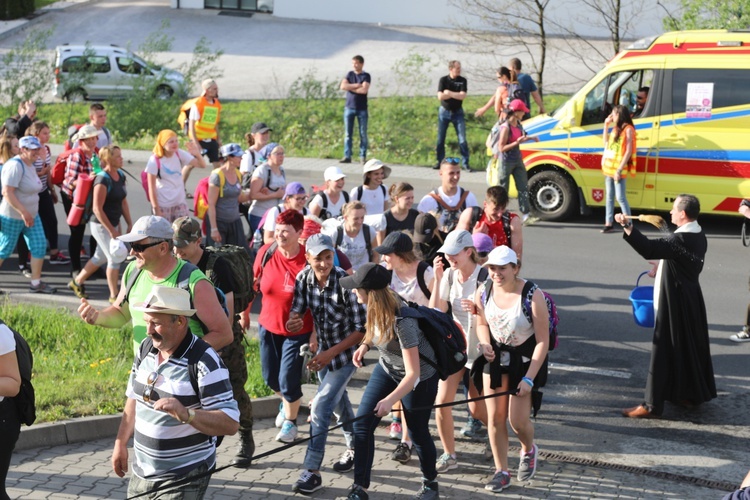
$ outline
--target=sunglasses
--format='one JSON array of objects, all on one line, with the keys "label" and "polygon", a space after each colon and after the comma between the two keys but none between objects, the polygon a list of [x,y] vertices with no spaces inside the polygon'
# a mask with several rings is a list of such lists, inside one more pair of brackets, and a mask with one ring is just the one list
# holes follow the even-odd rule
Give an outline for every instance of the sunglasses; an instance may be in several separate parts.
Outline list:
[{"label": "sunglasses", "polygon": [[[148,403],[152,402],[152,396],[156,395],[153,394],[155,386],[156,381],[158,380],[159,374],[158,372],[153,372],[148,375],[147,382],[148,386],[144,389],[142,397],[144,402]],[[159,398],[157,397],[155,400]]]},{"label": "sunglasses", "polygon": [[447,163],[453,165],[457,165],[461,162],[460,158],[454,157],[446,157],[445,159],[444,157],[443,163]]},{"label": "sunglasses", "polygon": [[160,241],[154,242],[151,243],[145,244],[131,243],[131,248],[136,252],[141,253],[145,251],[147,249],[154,246],[164,243],[164,240]]}]

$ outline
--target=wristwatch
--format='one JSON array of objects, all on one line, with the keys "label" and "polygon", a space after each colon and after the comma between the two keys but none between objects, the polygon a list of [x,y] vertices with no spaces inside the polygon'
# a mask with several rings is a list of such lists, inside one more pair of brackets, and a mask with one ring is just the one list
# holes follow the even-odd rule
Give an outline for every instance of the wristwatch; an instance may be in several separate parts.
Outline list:
[{"label": "wristwatch", "polygon": [[633,224],[632,221],[628,220],[629,221],[625,224],[622,224],[622,227],[627,229],[628,228],[632,227]]},{"label": "wristwatch", "polygon": [[192,409],[188,409],[188,416],[186,420],[181,420],[180,422],[184,424],[189,424],[192,422],[196,415],[194,410]]}]

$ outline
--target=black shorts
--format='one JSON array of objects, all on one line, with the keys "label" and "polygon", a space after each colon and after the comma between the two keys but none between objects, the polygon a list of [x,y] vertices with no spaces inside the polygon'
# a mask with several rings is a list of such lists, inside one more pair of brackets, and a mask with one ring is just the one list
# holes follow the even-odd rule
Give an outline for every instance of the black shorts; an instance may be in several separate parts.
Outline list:
[{"label": "black shorts", "polygon": [[206,154],[210,162],[220,162],[219,151],[219,147],[218,142],[214,139],[209,139],[207,140],[200,140],[199,142],[201,146],[206,152]]}]

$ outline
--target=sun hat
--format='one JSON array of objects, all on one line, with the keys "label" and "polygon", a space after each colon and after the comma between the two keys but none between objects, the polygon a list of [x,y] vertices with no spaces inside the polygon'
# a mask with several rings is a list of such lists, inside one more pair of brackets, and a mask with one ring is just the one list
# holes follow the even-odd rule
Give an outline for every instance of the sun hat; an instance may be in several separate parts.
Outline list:
[{"label": "sun hat", "polygon": [[464,249],[468,247],[473,247],[474,244],[471,233],[465,230],[461,230],[457,229],[449,233],[445,239],[444,243],[437,252],[449,255],[456,255]]},{"label": "sun hat", "polygon": [[93,137],[98,137],[100,131],[93,125],[88,124],[83,126],[82,126],[74,136],[73,138],[74,142]]},{"label": "sun hat", "polygon": [[364,164],[363,169],[363,178],[365,182],[366,180],[367,174],[374,171],[378,170],[382,167],[384,171],[384,175],[383,180],[389,177],[391,173],[391,168],[378,159],[371,159]]},{"label": "sun hat", "polygon": [[492,265],[501,266],[506,265],[510,263],[517,264],[517,255],[515,251],[504,245],[497,247],[490,252],[488,256],[488,259],[484,266]]},{"label": "sun hat", "polygon": [[129,233],[122,235],[118,237],[121,241],[130,243],[142,240],[146,238],[153,238],[167,240],[172,240],[174,232],[168,220],[162,217],[153,215],[148,215],[138,219]]},{"label": "sun hat", "polygon": [[190,292],[181,288],[175,287],[155,286],[147,297],[143,303],[135,304],[131,307],[137,311],[151,313],[170,314],[189,317],[194,315],[196,310],[190,307]]},{"label": "sun hat", "polygon": [[344,289],[353,289],[360,288],[368,290],[378,290],[387,288],[391,281],[391,273],[386,269],[378,264],[368,262],[359,267],[353,275],[342,278],[339,282]]}]

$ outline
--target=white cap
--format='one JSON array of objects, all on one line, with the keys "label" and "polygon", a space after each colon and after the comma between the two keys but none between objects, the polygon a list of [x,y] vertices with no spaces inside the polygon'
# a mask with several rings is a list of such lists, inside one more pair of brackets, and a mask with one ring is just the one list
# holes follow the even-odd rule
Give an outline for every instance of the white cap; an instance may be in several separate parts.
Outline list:
[{"label": "white cap", "polygon": [[490,265],[503,266],[510,263],[517,264],[517,255],[515,251],[504,245],[494,248],[488,255],[488,259],[484,266]]},{"label": "white cap", "polygon": [[347,177],[340,168],[336,166],[331,166],[326,168],[324,172],[324,181],[336,181],[340,179]]}]

